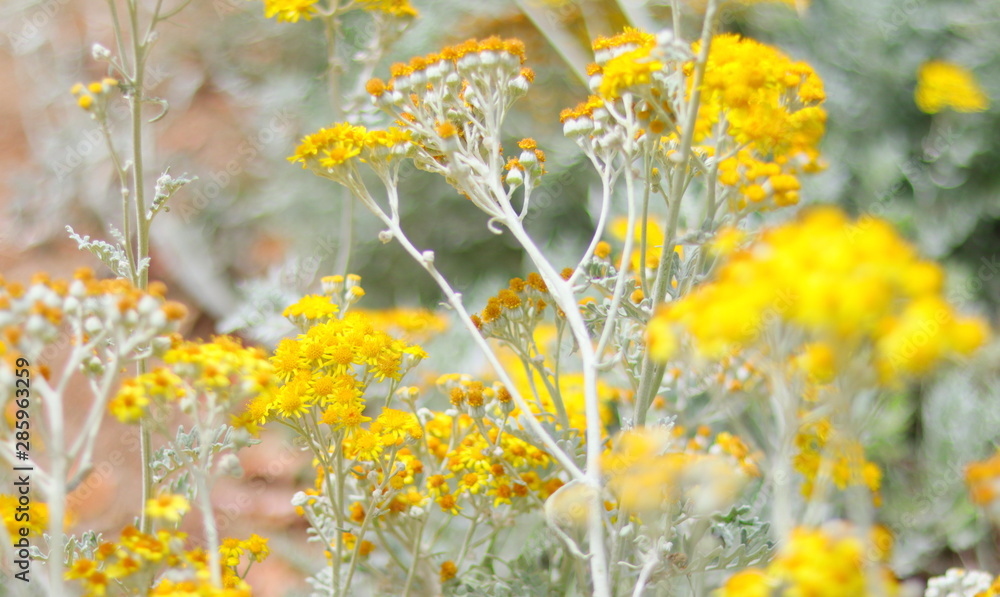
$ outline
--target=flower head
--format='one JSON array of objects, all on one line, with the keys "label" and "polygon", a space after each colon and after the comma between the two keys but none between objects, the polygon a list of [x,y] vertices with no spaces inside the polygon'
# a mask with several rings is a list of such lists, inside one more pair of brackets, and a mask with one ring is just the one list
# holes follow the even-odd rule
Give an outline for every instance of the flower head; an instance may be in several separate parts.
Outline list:
[{"label": "flower head", "polygon": [[[835,208],[809,210],[797,221],[766,231],[755,244],[731,253],[713,282],[701,285],[693,293],[659,311],[649,326],[660,334],[665,323],[688,330],[700,353],[717,358],[755,345],[770,325],[789,326],[806,334],[795,363],[810,378],[824,383],[850,362],[864,367],[883,383],[926,373],[947,357],[969,355],[984,343],[989,331],[984,321],[958,315],[942,296],[943,275],[938,266],[922,259],[891,227],[880,221],[851,222]],[[860,347],[868,347],[870,356],[864,364],[853,360]]]},{"label": "flower head", "polygon": [[615,99],[630,88],[650,84],[652,74],[661,70],[665,64],[651,56],[652,46],[643,46],[610,59],[604,66],[599,91],[599,95],[604,98]]},{"label": "flower head", "polygon": [[270,18],[275,18],[279,22],[286,22],[297,23],[299,19],[310,20],[317,12],[316,5],[320,0],[264,0],[265,17]]},{"label": "flower head", "polygon": [[922,112],[933,114],[949,108],[959,112],[981,112],[989,108],[990,102],[972,72],[962,67],[945,61],[935,60],[923,64],[918,71],[918,80],[914,97],[917,105]]},{"label": "flower head", "polygon": [[155,498],[148,500],[145,508],[146,514],[153,518],[161,519],[173,523],[179,522],[183,516],[189,509],[190,505],[185,497],[180,495],[165,493]]},{"label": "flower head", "polygon": [[359,0],[361,9],[373,12],[379,12],[400,18],[413,18],[417,17],[419,13],[411,4],[409,0]]}]

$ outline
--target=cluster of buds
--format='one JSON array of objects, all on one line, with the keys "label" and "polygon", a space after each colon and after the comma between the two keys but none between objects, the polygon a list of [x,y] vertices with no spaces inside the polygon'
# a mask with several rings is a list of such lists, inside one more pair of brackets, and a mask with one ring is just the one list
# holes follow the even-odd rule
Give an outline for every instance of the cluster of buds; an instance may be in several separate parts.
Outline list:
[{"label": "cluster of buds", "polygon": [[573,137],[587,153],[595,152],[606,160],[621,151],[632,154],[645,145],[652,147],[659,135],[676,131],[675,106],[683,100],[684,91],[682,65],[690,59],[690,51],[676,44],[668,33],[658,37],[637,29],[626,28],[624,32],[609,38],[601,37],[593,42],[596,62],[588,66],[588,84],[594,95],[575,107],[563,110],[560,116],[566,136]]},{"label": "cluster of buds", "polygon": [[[496,117],[495,110],[505,111],[513,101],[525,93],[533,78],[533,73],[524,66],[524,44],[520,40],[493,37],[480,41],[471,39],[457,45],[443,48],[440,52],[421,57],[414,57],[409,64],[396,63],[390,69],[392,77],[387,83],[377,79],[370,80],[365,88],[373,97],[375,104],[386,109],[405,120],[423,125],[434,121],[438,115],[447,115],[449,121],[458,122],[491,116]],[[414,126],[418,131],[422,126]]]},{"label": "cluster of buds", "polygon": [[496,296],[490,297],[481,313],[472,316],[473,322],[484,337],[490,337],[513,342],[525,332],[530,333],[540,320],[545,309],[548,305],[548,289],[540,275],[536,273],[530,273],[526,280],[519,278],[511,279],[508,288],[500,291]]},{"label": "cluster of buds", "polygon": [[332,302],[336,304],[345,310],[350,306],[359,301],[366,293],[360,285],[361,276],[354,274],[348,274],[347,277],[338,275],[326,276],[321,279],[321,282],[324,294],[330,297]]},{"label": "cluster of buds", "polygon": [[526,184],[530,184],[532,178],[536,178],[545,173],[544,165],[545,155],[543,151],[537,148],[537,142],[531,138],[524,138],[517,145],[522,151],[518,158],[510,158],[505,166],[507,173],[504,181],[512,188]]},{"label": "cluster of buds", "polygon": [[[417,166],[445,176],[449,182],[485,211],[495,216],[501,214],[496,206],[497,198],[488,176],[500,176],[503,165],[502,148],[499,141],[501,124],[511,104],[525,94],[534,77],[533,72],[524,66],[524,44],[520,40],[491,37],[480,41],[469,40],[423,57],[415,57],[408,64],[398,63],[391,67],[391,79],[387,82],[380,79],[371,79],[365,86],[375,104],[397,119],[397,124],[410,133],[417,148],[414,158]],[[527,172],[535,171],[539,157],[528,157],[523,153],[518,159],[523,167],[511,166],[507,171],[518,170],[509,180],[512,185]]]},{"label": "cluster of buds", "polygon": [[721,160],[718,167],[720,185],[738,190],[733,207],[738,210],[762,206],[781,207],[798,204],[800,183],[794,171],[815,172],[820,168],[814,158],[819,154],[813,153],[811,158],[801,155],[791,164],[784,160],[780,162],[761,159],[751,151],[745,149],[738,152],[735,156]]},{"label": "cluster of buds", "polygon": [[148,291],[140,290],[124,279],[97,279],[91,269],[79,269],[72,280],[53,279],[44,273],[37,273],[28,286],[0,279],[0,329],[4,333],[0,345],[0,354],[22,356],[39,366],[52,359],[59,350],[75,346],[86,347],[95,354],[82,363],[85,372],[95,375],[103,371],[105,358],[131,359],[151,350],[160,354],[171,346],[180,321],[186,316],[186,308],[178,303],[164,300],[165,286],[154,282]]},{"label": "cluster of buds", "polygon": [[101,118],[106,112],[107,104],[113,90],[119,87],[119,83],[116,79],[110,78],[105,78],[100,81],[95,81],[85,85],[82,83],[76,83],[71,89],[72,94],[77,97],[77,102],[80,107],[89,112],[96,118]]},{"label": "cluster of buds", "polygon": [[466,374],[447,374],[439,377],[436,384],[441,392],[447,395],[452,406],[458,412],[464,412],[475,419],[482,419],[488,411],[493,412],[498,411],[505,416],[510,414],[514,409],[514,403],[511,395],[504,385],[498,382],[488,386]]}]

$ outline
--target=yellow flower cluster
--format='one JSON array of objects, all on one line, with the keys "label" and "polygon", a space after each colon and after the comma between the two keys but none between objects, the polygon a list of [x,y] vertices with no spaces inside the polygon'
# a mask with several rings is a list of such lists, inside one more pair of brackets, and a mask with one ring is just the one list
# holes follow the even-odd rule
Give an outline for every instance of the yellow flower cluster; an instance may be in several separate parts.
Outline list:
[{"label": "yellow flower cluster", "polygon": [[481,313],[472,316],[472,321],[484,336],[505,339],[519,338],[521,330],[533,330],[547,306],[548,288],[539,274],[531,272],[526,279],[514,278],[510,280],[508,288],[500,291],[496,296],[490,297]]},{"label": "yellow flower cluster", "polygon": [[[506,504],[519,509],[529,508],[532,503],[545,499],[562,485],[547,453],[508,431],[504,432],[488,421],[478,423],[465,414],[454,417],[438,411],[422,427],[412,414],[386,409],[370,426],[371,431],[362,430],[344,442],[344,454],[354,459],[352,472],[362,491],[376,498],[373,513],[361,502],[350,505],[350,520],[361,526],[369,515],[379,518],[407,513],[413,508],[423,508],[432,501],[445,513],[458,516],[466,505],[477,511],[485,511]],[[461,389],[462,400],[485,400],[496,393],[477,382],[455,376],[443,376],[441,388]],[[322,467],[318,467],[315,488],[307,491],[307,495],[324,495],[326,478]],[[418,450],[432,458],[429,467],[413,452]],[[416,438],[421,444],[409,443]]]},{"label": "yellow flower cluster", "polygon": [[[699,434],[685,445],[672,430],[662,427],[641,427],[618,433],[601,459],[601,470],[608,477],[607,486],[622,511],[632,513],[652,513],[672,510],[683,497],[696,513],[707,514],[729,508],[736,500],[750,475],[759,474],[747,447],[740,439],[728,433],[718,435],[715,445],[707,449],[704,439],[711,432],[707,428],[699,430]],[[676,433],[683,433],[683,429],[677,428]]]},{"label": "yellow flower cluster", "polygon": [[154,534],[146,534],[131,526],[123,529],[118,542],[104,542],[98,545],[92,558],[77,558],[65,573],[65,579],[80,581],[86,597],[104,596],[111,587],[119,587],[130,593],[144,590],[148,587],[150,578],[163,574],[147,595],[161,597],[250,597],[251,591],[237,569],[243,555],[248,568],[251,561],[262,562],[269,553],[266,539],[253,534],[246,542],[226,538],[220,551],[223,555],[222,586],[215,586],[208,580],[210,558],[202,548],[185,549],[186,534],[162,530]]},{"label": "yellow flower cluster", "polygon": [[363,297],[365,292],[360,285],[361,277],[355,274],[350,274],[345,277],[340,275],[326,276],[321,279],[323,290],[323,295],[305,295],[284,310],[283,316],[287,318],[303,332],[309,329],[312,325],[330,320],[344,312]]},{"label": "yellow flower cluster", "polygon": [[603,67],[601,80],[598,93],[602,97],[608,99],[620,98],[623,91],[640,86],[648,86],[652,81],[652,75],[664,69],[664,63],[650,55],[655,47],[653,43],[649,43],[610,59]]},{"label": "yellow flower cluster", "polygon": [[793,530],[789,539],[766,570],[750,568],[730,577],[723,587],[716,593],[716,597],[790,597],[798,596],[823,597],[882,597],[896,594],[899,584],[886,566],[867,561],[869,552],[879,554],[881,560],[886,555],[881,530],[877,530],[868,541],[858,537],[849,527],[832,526],[828,529],[797,528]]},{"label": "yellow flower cluster", "polygon": [[[819,170],[817,146],[825,131],[826,112],[818,106],[826,99],[822,82],[808,64],[791,60],[777,49],[733,33],[713,37],[703,82],[701,100],[695,132],[695,143],[709,143],[719,160],[719,183],[739,192],[735,207],[740,209],[748,205],[758,206],[765,202],[776,207],[797,204],[800,174]],[[715,139],[721,124],[723,136]]]},{"label": "yellow flower cluster", "polygon": [[414,18],[418,16],[418,12],[411,4],[409,0],[359,0],[359,7],[364,10],[374,12],[378,12],[401,18]]},{"label": "yellow flower cluster", "polygon": [[275,390],[274,371],[262,349],[243,347],[238,339],[220,335],[211,342],[184,342],[166,352],[163,358],[165,365],[138,377],[125,380],[117,395],[110,401],[108,407],[111,413],[123,422],[134,423],[147,414],[150,402],[155,401],[161,404],[178,400],[196,399],[210,395],[217,404],[226,405],[239,404],[252,398],[268,399]]},{"label": "yellow flower cluster", "polygon": [[364,402],[362,398],[369,384],[386,379],[398,382],[402,376],[427,355],[419,346],[407,344],[374,327],[370,319],[362,313],[350,312],[342,319],[334,319],[315,325],[296,338],[282,340],[271,359],[275,374],[284,383],[271,395],[262,395],[249,403],[243,417],[261,424],[269,419],[293,420],[315,409],[319,419],[337,429],[346,429],[350,434],[358,429],[363,420]]},{"label": "yellow flower cluster", "polygon": [[[724,34],[713,37],[702,85],[702,102],[696,129],[696,140],[711,134],[711,128],[723,117],[728,124],[728,132],[739,145],[749,144],[758,148],[761,154],[794,152],[814,148],[824,130],[825,112],[816,106],[826,100],[822,82],[810,66],[803,62],[794,62],[775,48],[735,34]],[[700,44],[696,42],[693,51],[698,52]]]},{"label": "yellow flower cluster", "polygon": [[[348,532],[342,532],[342,539],[347,552],[353,552],[357,546],[358,554],[361,557],[366,557],[377,547],[371,542],[363,539],[358,547],[357,538],[355,534]],[[327,549],[325,553],[327,557],[332,559],[334,553]]]},{"label": "yellow flower cluster", "polygon": [[286,22],[297,23],[300,19],[307,20],[311,20],[317,13],[317,5],[320,0],[263,0],[264,4],[265,18],[275,18],[279,22]]},{"label": "yellow flower cluster", "polygon": [[0,494],[0,516],[9,536],[16,539],[21,536],[20,532],[22,528],[26,528],[30,536],[39,536],[48,531],[49,518],[48,505],[36,498],[24,501],[16,495]]},{"label": "yellow flower cluster", "polygon": [[119,82],[115,79],[111,78],[105,78],[100,81],[92,82],[86,85],[82,83],[76,83],[71,89],[71,93],[77,97],[77,102],[80,107],[87,111],[95,110],[98,111],[103,110],[106,104],[112,90],[118,87]]},{"label": "yellow flower cluster", "polygon": [[[283,315],[295,324],[304,332],[317,323],[321,323],[342,315],[346,310],[364,297],[365,291],[360,285],[361,277],[355,274],[345,276],[338,275],[322,277],[323,295],[306,295],[285,309]],[[378,310],[353,310],[366,316],[373,327],[387,332],[409,341],[426,340],[446,330],[448,326],[447,318],[430,310],[421,308],[395,307],[390,309]]]},{"label": "yellow flower cluster", "polygon": [[915,94],[915,101],[920,110],[929,114],[935,114],[945,109],[952,109],[958,112],[981,112],[989,108],[990,103],[989,99],[980,86],[973,73],[962,67],[945,61],[935,60],[923,64],[917,73],[918,78]]},{"label": "yellow flower cluster", "polygon": [[801,427],[795,439],[798,452],[793,458],[793,467],[806,478],[801,489],[803,495],[810,500],[813,496],[816,479],[822,469],[826,469],[838,489],[842,491],[853,486],[865,486],[872,492],[875,506],[881,505],[880,489],[883,475],[879,467],[865,458],[863,446],[859,442],[841,438],[828,419],[823,419]]},{"label": "yellow flower cluster", "polygon": [[[870,348],[873,356],[864,365],[875,370],[881,383],[889,383],[903,376],[925,373],[948,356],[970,354],[985,341],[988,326],[980,319],[958,316],[943,297],[941,268],[921,258],[887,223],[870,219],[851,223],[841,212],[831,208],[809,210],[793,222],[765,231],[755,244],[730,254],[714,281],[698,287],[692,294],[659,310],[649,327],[657,333],[649,338],[660,347],[677,343],[668,336],[677,324],[691,334],[700,353],[717,358],[756,342],[769,325],[786,324],[804,332],[809,343],[824,342],[830,351],[816,352],[815,343],[806,346],[817,354],[827,353],[832,360],[821,365],[828,370],[840,370],[860,348]],[[659,357],[667,356],[668,351],[659,350]]]},{"label": "yellow flower cluster", "polygon": [[[599,95],[594,95],[573,108],[563,110],[559,116],[567,135],[576,135],[605,129],[597,121],[609,116],[604,102],[614,102],[626,91],[641,97],[661,95],[662,80],[654,85],[653,74],[663,70],[667,65],[653,54],[657,50],[655,36],[639,29],[627,27],[622,33],[609,37],[599,36],[592,45],[597,63],[588,66],[590,85]],[[655,105],[671,113],[673,109],[665,102],[656,101]],[[657,121],[651,129],[658,132],[663,130],[662,122]]]},{"label": "yellow flower cluster", "polygon": [[381,161],[387,161],[394,157],[406,156],[411,140],[411,132],[394,127],[387,130],[376,130],[368,131],[364,126],[354,125],[344,122],[320,130],[302,138],[294,155],[288,158],[292,163],[301,162],[304,169],[311,169],[318,174],[327,176],[339,181],[345,180],[356,158],[374,165]]},{"label": "yellow flower cluster", "polygon": [[[777,49],[733,34],[714,36],[706,64],[694,137],[694,152],[704,163],[718,166],[718,181],[734,210],[772,208],[798,203],[799,175],[819,170],[817,146],[825,130],[826,112],[817,106],[825,100],[822,82],[808,64],[791,60]],[[602,148],[623,143],[622,115],[632,109],[641,128],[629,134],[643,147],[655,148],[654,160],[665,168],[673,167],[682,132],[676,115],[683,112],[676,103],[675,80],[680,76],[689,101],[694,81],[694,63],[674,48],[658,45],[655,35],[629,28],[622,34],[594,41],[596,64],[589,66],[590,84],[597,94],[575,108],[564,110],[560,117],[567,135],[596,142]],[[626,91],[633,97],[629,103],[621,100]],[[697,56],[701,45],[698,41],[691,48]]]},{"label": "yellow flower cluster", "polygon": [[294,321],[300,318],[308,322],[326,321],[336,316],[339,311],[339,306],[330,300],[330,297],[322,295],[305,295],[300,300],[286,308],[283,313],[283,316]]},{"label": "yellow flower cluster", "polygon": [[261,537],[253,533],[246,541],[233,538],[227,538],[223,540],[219,548],[219,552],[222,557],[222,565],[235,569],[239,566],[241,559],[245,556],[247,563],[254,562],[263,562],[271,552],[268,546],[269,539]]},{"label": "yellow flower cluster", "polygon": [[344,451],[347,456],[356,460],[366,462],[378,462],[384,449],[391,446],[401,446],[405,443],[423,438],[423,430],[415,416],[411,413],[385,407],[367,429],[355,427],[354,411],[348,408],[343,410],[343,416],[334,409],[328,409],[324,414],[323,422],[335,428],[346,429],[350,438],[344,443]]},{"label": "yellow flower cluster", "polygon": [[[561,486],[562,482],[551,469],[551,458],[546,452],[509,432],[503,432],[488,422],[483,426],[477,426],[469,416],[461,415],[456,418],[438,412],[426,425],[429,451],[445,465],[442,473],[425,476],[426,491],[443,511],[456,515],[460,512],[462,500],[470,502],[479,511],[504,504],[525,509],[534,497],[544,500]],[[482,393],[481,383],[477,389],[475,381],[462,399],[468,401],[477,392]],[[454,448],[447,449],[454,442]]]},{"label": "yellow flower cluster", "polygon": [[[151,283],[148,291],[140,290],[124,279],[97,279],[92,270],[81,267],[71,280],[54,279],[42,271],[34,275],[29,285],[7,281],[0,277],[0,354],[11,362],[0,366],[1,376],[17,356],[25,356],[45,374],[48,370],[41,357],[50,343],[70,339],[75,343],[82,345],[109,337],[117,330],[128,329],[136,344],[151,343],[158,352],[171,343],[171,335],[188,312],[182,304],[163,300],[167,288],[160,282]],[[117,356],[122,360],[129,360],[135,355],[124,346],[118,346],[125,352]],[[104,360],[110,351],[95,350],[95,357]]]}]

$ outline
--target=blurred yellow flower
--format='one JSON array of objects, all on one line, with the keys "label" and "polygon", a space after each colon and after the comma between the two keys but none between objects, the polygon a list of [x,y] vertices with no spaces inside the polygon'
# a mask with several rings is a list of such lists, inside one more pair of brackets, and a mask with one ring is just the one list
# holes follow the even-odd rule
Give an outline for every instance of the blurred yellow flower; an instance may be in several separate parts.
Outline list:
[{"label": "blurred yellow flower", "polygon": [[887,568],[873,567],[867,560],[866,550],[873,547],[854,534],[851,527],[844,525],[832,525],[821,529],[796,528],[766,570],[751,568],[733,575],[714,596],[719,597],[768,597],[772,595],[824,597],[895,595],[899,584]]},{"label": "blurred yellow flower", "polygon": [[946,108],[950,108],[958,112],[980,112],[988,109],[990,102],[972,72],[960,66],[944,61],[930,61],[922,65],[918,72],[918,80],[915,92],[915,101],[920,110],[929,114],[935,114]]},{"label": "blurred yellow flower", "polygon": [[418,11],[410,4],[409,0],[359,0],[360,7],[364,10],[375,12],[376,11],[402,18],[412,18],[418,16]]},{"label": "blurred yellow flower", "polygon": [[[796,364],[816,382],[829,382],[840,369],[839,364],[865,345],[872,351],[869,366],[884,385],[903,378],[927,373],[946,358],[969,355],[986,341],[989,331],[984,320],[960,316],[943,297],[943,273],[938,265],[925,260],[886,223],[871,219],[853,222],[836,209],[824,208],[807,211],[797,221],[766,231],[756,243],[731,253],[712,282],[698,286],[693,293],[662,308],[651,323],[650,342],[666,337],[661,328],[666,322],[689,332],[700,354],[719,359],[734,350],[756,345],[770,325],[785,325],[805,333],[806,344],[798,350]],[[670,352],[657,349],[661,359]]]},{"label": "blurred yellow flower", "polygon": [[316,5],[319,0],[264,0],[265,16],[268,18],[275,18],[279,22],[289,22],[296,23],[299,19],[310,20],[316,13]]},{"label": "blurred yellow flower", "polygon": [[190,507],[188,500],[184,496],[167,493],[147,501],[145,509],[147,515],[153,518],[165,520],[172,523],[178,523]]}]

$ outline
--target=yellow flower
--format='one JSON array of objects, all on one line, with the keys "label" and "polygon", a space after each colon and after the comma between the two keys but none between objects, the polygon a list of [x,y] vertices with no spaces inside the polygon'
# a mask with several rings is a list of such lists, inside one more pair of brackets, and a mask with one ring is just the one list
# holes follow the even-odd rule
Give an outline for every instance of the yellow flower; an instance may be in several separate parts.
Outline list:
[{"label": "yellow flower", "polygon": [[363,415],[364,409],[363,404],[355,404],[333,404],[324,411],[321,422],[331,426],[337,429],[345,429],[348,437],[352,437],[362,424],[372,419]]},{"label": "yellow flower", "polygon": [[270,539],[263,538],[256,534],[252,534],[247,540],[243,541],[243,546],[250,555],[253,560],[259,563],[266,559],[269,554],[269,549],[267,544]]},{"label": "yellow flower", "polygon": [[638,28],[625,27],[622,33],[617,34],[611,37],[600,36],[593,42],[592,47],[595,52],[607,50],[623,49],[627,51],[638,47],[652,47],[655,43],[655,36]]},{"label": "yellow flower", "polygon": [[985,341],[989,331],[982,320],[958,316],[942,296],[942,273],[938,266],[925,260],[886,223],[876,220],[851,222],[836,208],[820,208],[805,212],[797,221],[765,231],[755,244],[729,254],[713,282],[698,286],[691,294],[666,306],[658,315],[692,335],[699,353],[718,359],[739,348],[751,348],[771,326],[787,326],[805,334],[804,355],[796,361],[815,381],[829,380],[841,354],[872,355],[859,366],[867,366],[885,385],[907,376],[925,374],[947,357],[968,355]]},{"label": "yellow flower", "polygon": [[[808,595],[812,597],[841,597],[847,595],[858,597],[872,597],[895,593],[897,582],[889,570],[883,567],[866,565],[866,546],[876,552],[878,550],[853,534],[849,526],[832,525],[827,529],[796,528],[766,570],[751,568],[736,574],[716,593],[716,597],[767,597],[772,595],[771,589],[781,587],[781,595]],[[869,575],[867,567],[874,568]]]},{"label": "yellow flower", "polygon": [[110,580],[108,576],[104,573],[99,571],[94,571],[84,579],[84,585],[86,588],[89,596],[101,596],[106,594],[108,585]]},{"label": "yellow flower", "polygon": [[278,22],[298,22],[299,19],[310,20],[316,12],[316,5],[319,0],[264,0],[265,16],[268,18],[276,18]]},{"label": "yellow flower", "polygon": [[281,341],[274,354],[271,358],[271,362],[275,369],[275,373],[278,378],[286,381],[292,377],[300,368],[299,363],[300,345],[297,341],[285,338]]},{"label": "yellow flower", "polygon": [[958,112],[980,112],[989,108],[990,102],[972,72],[960,66],[944,61],[937,60],[925,63],[919,68],[917,85],[914,97],[919,110],[929,114],[935,114],[946,108],[950,108]]},{"label": "yellow flower", "polygon": [[384,445],[398,445],[409,439],[416,439],[422,436],[422,430],[414,414],[386,407],[371,426],[372,431],[379,434]]},{"label": "yellow flower", "polygon": [[145,512],[151,517],[165,520],[172,523],[178,523],[190,507],[188,501],[184,496],[166,493],[147,501]]},{"label": "yellow flower", "polygon": [[273,404],[273,409],[276,415],[289,419],[306,414],[309,410],[312,404],[312,400],[305,392],[306,388],[302,384],[293,382],[282,386],[276,393]]},{"label": "yellow flower", "polygon": [[332,171],[360,154],[365,145],[367,130],[362,126],[355,126],[345,122],[336,124],[330,128],[324,128],[302,139],[294,155],[288,158],[292,162],[301,162],[304,168],[319,168]]},{"label": "yellow flower", "polygon": [[996,453],[988,459],[970,464],[965,469],[965,481],[968,486],[972,500],[976,504],[982,506],[992,506],[1000,494],[1000,448]]},{"label": "yellow flower", "polygon": [[154,562],[162,561],[170,552],[169,535],[160,533],[159,537],[143,533],[134,527],[130,526],[123,529],[120,538],[121,547],[130,551],[143,560]]},{"label": "yellow flower", "polygon": [[453,494],[442,494],[436,501],[443,512],[447,512],[453,515],[457,515],[461,509],[457,502],[457,500]]},{"label": "yellow flower", "polygon": [[244,553],[245,545],[240,540],[233,538],[225,538],[222,542],[219,548],[219,552],[222,556],[222,561],[225,566],[239,566],[240,556]]},{"label": "yellow flower", "polygon": [[824,384],[832,381],[836,373],[836,356],[831,346],[826,343],[819,342],[806,345],[802,349],[802,354],[797,358],[796,363],[806,374],[809,380],[815,383]]},{"label": "yellow flower", "polygon": [[653,47],[645,46],[625,53],[608,61],[603,68],[603,75],[598,93],[602,98],[613,99],[620,97],[622,93],[632,88],[650,84],[652,74],[663,69],[663,63],[650,57]]},{"label": "yellow flower", "polygon": [[364,429],[359,429],[352,440],[351,449],[347,452],[350,457],[357,460],[373,462],[378,460],[383,450],[383,445],[378,434],[372,432]]},{"label": "yellow flower", "polygon": [[308,321],[326,320],[332,317],[338,313],[339,307],[330,300],[330,297],[321,295],[306,295],[298,301],[284,310],[283,316],[292,319],[300,317]]},{"label": "yellow flower", "polygon": [[755,569],[749,569],[738,573],[728,579],[724,586],[716,593],[716,597],[770,597],[772,588],[777,587],[778,583],[759,570]]},{"label": "yellow flower", "polygon": [[78,558],[73,564],[65,573],[64,577],[68,580],[85,578],[98,569],[97,568],[98,564],[92,560],[84,558]]},{"label": "yellow flower", "polygon": [[402,18],[413,18],[418,16],[418,11],[410,4],[409,0],[359,0],[361,9],[369,11],[376,11]]},{"label": "yellow flower", "polygon": [[442,583],[446,582],[450,580],[456,576],[458,570],[456,564],[449,560],[442,563],[440,570],[440,579]]},{"label": "yellow flower", "polygon": [[108,408],[111,413],[123,423],[133,423],[138,422],[140,418],[146,414],[146,407],[149,403],[148,399],[142,392],[137,383],[129,383],[135,380],[126,380],[117,396],[108,403]]},{"label": "yellow flower", "polygon": [[658,312],[649,322],[646,333],[650,356],[654,359],[660,362],[664,362],[673,357],[678,347],[676,337],[669,323],[669,319],[665,315],[661,316]]}]

